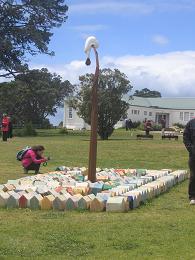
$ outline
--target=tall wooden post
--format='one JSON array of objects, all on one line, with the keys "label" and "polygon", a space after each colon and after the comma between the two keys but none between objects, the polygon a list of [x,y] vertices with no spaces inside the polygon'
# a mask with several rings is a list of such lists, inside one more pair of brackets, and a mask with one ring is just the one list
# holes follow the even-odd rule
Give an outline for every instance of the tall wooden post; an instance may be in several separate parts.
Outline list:
[{"label": "tall wooden post", "polygon": [[92,91],[91,98],[91,131],[90,142],[89,157],[88,176],[88,180],[92,181],[90,182],[95,182],[96,180],[96,170],[97,150],[97,137],[98,117],[98,89],[99,69],[99,60],[98,53],[95,47],[93,45],[92,47],[95,53],[96,61],[96,69],[93,81]]}]

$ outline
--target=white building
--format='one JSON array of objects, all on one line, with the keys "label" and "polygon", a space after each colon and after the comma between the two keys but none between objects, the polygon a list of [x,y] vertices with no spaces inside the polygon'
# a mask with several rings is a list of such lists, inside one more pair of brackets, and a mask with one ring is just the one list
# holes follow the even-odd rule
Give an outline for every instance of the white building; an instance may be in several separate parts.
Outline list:
[{"label": "white building", "polygon": [[[143,122],[146,118],[153,121],[159,125],[163,116],[166,121],[166,127],[171,126],[176,123],[181,123],[179,124],[185,125],[191,118],[195,117],[195,98],[149,98],[135,97],[135,96],[127,100],[130,105],[127,118],[132,120],[133,122],[138,121]],[[84,121],[84,120],[79,117],[76,112],[73,108],[69,106],[67,101],[65,101],[64,106],[64,117],[63,124],[65,128],[72,129],[82,129],[84,128],[89,129],[89,127]],[[125,125],[125,120],[122,120],[117,123],[116,128],[121,127]]]}]

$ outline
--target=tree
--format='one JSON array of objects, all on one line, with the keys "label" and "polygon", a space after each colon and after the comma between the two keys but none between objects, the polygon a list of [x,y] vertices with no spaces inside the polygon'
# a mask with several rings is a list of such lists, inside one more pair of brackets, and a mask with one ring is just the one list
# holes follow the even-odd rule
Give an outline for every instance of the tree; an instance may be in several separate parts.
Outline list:
[{"label": "tree", "polygon": [[67,18],[66,14],[68,9],[67,5],[64,4],[64,0],[0,0],[0,72],[1,70],[0,77],[6,77],[13,76],[17,73],[20,73],[28,69],[27,60],[28,54],[33,55],[40,53],[52,55],[55,53],[49,51],[48,45],[53,34],[52,31],[53,28],[61,26],[63,22],[65,22]]},{"label": "tree", "polygon": [[141,90],[136,90],[134,94],[134,96],[141,97],[147,97],[154,98],[161,97],[161,93],[157,91],[151,90],[147,89],[149,88],[145,88]]},{"label": "tree", "polygon": [[34,124],[45,124],[45,119],[50,115],[54,116],[57,111],[57,108],[63,105],[64,99],[67,96],[72,93],[73,87],[69,81],[62,81],[61,77],[55,74],[51,74],[47,69],[43,69],[39,70],[33,70],[29,71],[24,74],[20,74],[16,76],[15,80],[9,83],[0,83],[0,109],[1,113],[6,112],[15,119],[16,122],[19,123],[24,124],[30,121]]},{"label": "tree", "polygon": [[[124,73],[122,73],[118,70],[104,69],[100,71],[100,74],[98,92],[98,133],[102,140],[107,140],[109,136],[113,133],[115,124],[122,118],[124,118],[129,107],[129,104],[123,100],[124,95],[128,94],[128,93],[132,88],[129,81]],[[79,116],[84,119],[86,123],[90,124],[91,117],[91,87],[93,83],[93,74],[87,74],[80,77],[80,84],[77,86],[79,90],[74,98],[70,101],[70,105],[77,110]]]}]

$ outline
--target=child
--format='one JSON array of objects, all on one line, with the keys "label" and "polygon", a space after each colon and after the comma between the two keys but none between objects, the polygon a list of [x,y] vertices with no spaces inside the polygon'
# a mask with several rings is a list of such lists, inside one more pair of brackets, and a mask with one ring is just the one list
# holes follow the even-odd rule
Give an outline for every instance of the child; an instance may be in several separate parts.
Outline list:
[{"label": "child", "polygon": [[43,155],[45,148],[43,146],[39,145],[38,146],[34,146],[26,152],[23,158],[22,159],[22,164],[24,168],[24,173],[27,174],[29,170],[34,170],[36,175],[37,173],[38,175],[40,167],[41,163],[47,162],[50,159],[48,158],[44,158]]}]

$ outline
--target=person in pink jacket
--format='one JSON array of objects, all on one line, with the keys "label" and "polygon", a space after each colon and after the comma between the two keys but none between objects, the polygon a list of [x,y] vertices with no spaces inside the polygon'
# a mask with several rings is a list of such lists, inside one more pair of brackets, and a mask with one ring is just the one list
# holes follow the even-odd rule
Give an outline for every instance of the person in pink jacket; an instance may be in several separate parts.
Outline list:
[{"label": "person in pink jacket", "polygon": [[9,119],[7,115],[8,114],[3,114],[2,125],[1,129],[2,131],[2,137],[3,141],[7,141],[9,128]]},{"label": "person in pink jacket", "polygon": [[40,167],[41,163],[47,162],[50,159],[48,158],[43,157],[43,155],[45,148],[41,145],[37,145],[39,146],[34,146],[26,152],[23,158],[22,159],[22,165],[24,169],[24,173],[27,174],[29,173],[27,172],[31,170],[35,171],[35,174],[38,174],[39,172]]}]

